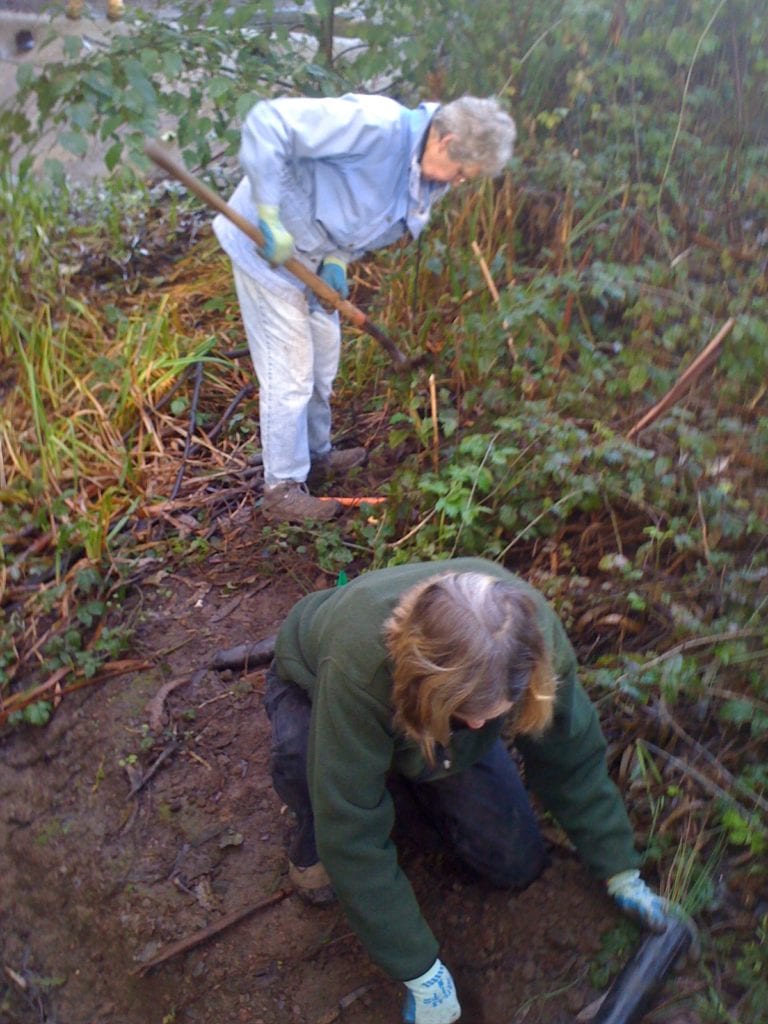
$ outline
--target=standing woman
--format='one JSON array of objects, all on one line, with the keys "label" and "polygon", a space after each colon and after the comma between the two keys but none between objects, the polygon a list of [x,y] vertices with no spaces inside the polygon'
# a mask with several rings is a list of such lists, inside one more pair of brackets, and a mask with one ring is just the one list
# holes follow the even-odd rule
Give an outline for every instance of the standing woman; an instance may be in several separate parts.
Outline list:
[{"label": "standing woman", "polygon": [[310,594],[294,605],[278,635],[275,662],[267,677],[266,706],[272,725],[272,772],[275,789],[296,816],[297,828],[289,849],[289,874],[300,895],[315,903],[337,899],[373,960],[407,988],[403,1020],[417,1024],[451,1024],[461,1013],[451,974],[439,958],[438,942],[421,913],[391,837],[395,812],[389,785],[396,775],[455,855],[498,887],[523,889],[546,867],[545,847],[524,787],[500,735],[507,720],[524,761],[527,783],[568,834],[581,857],[621,906],[651,929],[664,931],[669,906],[640,879],[639,858],[623,801],[607,773],[604,740],[594,708],[577,679],[577,659],[560,622],[541,594],[499,565],[479,559],[458,559],[375,570],[340,588]]},{"label": "standing woman", "polygon": [[235,284],[251,356],[259,382],[260,428],[264,467],[263,511],[271,518],[296,521],[333,518],[341,507],[310,495],[305,482],[361,465],[367,456],[364,448],[338,449],[332,448],[330,399],[340,357],[339,313],[326,311],[302,283],[281,266],[291,255],[320,276],[344,298],[348,296],[347,265],[367,251],[390,245],[408,233],[415,239],[428,221],[432,205],[453,186],[473,178],[498,175],[513,153],[515,124],[494,99],[462,98],[447,104],[424,103],[411,110],[386,97],[350,94],[328,99],[281,98],[257,103],[246,117],[239,159],[246,174],[229,201],[236,211],[260,228],[266,242],[261,250],[223,215],[212,222],[218,239],[232,260]]}]

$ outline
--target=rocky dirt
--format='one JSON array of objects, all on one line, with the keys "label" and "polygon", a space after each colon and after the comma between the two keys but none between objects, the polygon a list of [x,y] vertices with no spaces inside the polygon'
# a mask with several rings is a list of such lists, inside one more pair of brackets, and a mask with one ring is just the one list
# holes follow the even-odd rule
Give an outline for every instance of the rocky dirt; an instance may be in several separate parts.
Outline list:
[{"label": "rocky dirt", "polygon": [[[206,668],[214,652],[273,635],[293,602],[310,589],[336,583],[290,551],[266,548],[260,514],[247,504],[202,562],[178,570],[160,567],[116,614],[136,627],[132,656],[146,660],[148,669],[66,696],[48,727],[10,734],[0,749],[0,1020],[13,1024],[205,1024],[215,1021],[255,1024],[386,1024],[398,1021],[402,989],[372,965],[338,908],[310,908],[288,892],[284,847],[293,823],[271,787],[268,770],[269,726],[262,706],[263,668],[221,673]],[[614,906],[569,852],[557,846],[547,873],[521,896],[490,889],[433,846],[406,834],[399,846],[401,859],[462,991],[465,1024],[566,1024],[598,995],[589,979],[603,935],[619,921]],[[276,894],[276,901],[149,970],[149,962],[176,944]],[[668,1010],[654,1020],[693,1024],[699,1019]]]}]

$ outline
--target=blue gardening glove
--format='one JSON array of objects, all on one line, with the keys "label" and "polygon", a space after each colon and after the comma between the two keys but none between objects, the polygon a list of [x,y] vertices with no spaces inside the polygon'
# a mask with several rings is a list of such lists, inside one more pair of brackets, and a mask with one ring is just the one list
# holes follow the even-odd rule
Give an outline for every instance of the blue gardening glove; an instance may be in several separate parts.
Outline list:
[{"label": "blue gardening glove", "polygon": [[338,257],[329,256],[324,259],[321,267],[319,276],[340,295],[342,299],[346,299],[349,294],[349,288],[346,275],[347,267],[346,263]]},{"label": "blue gardening glove", "polygon": [[278,207],[270,205],[263,204],[258,206],[258,213],[259,217],[258,226],[264,238],[264,244],[259,250],[262,256],[269,262],[273,264],[282,264],[292,255],[294,247],[294,241],[292,236],[285,228],[280,220]]},{"label": "blue gardening glove", "polygon": [[447,969],[438,958],[433,965],[421,976],[405,983],[407,990],[403,1011],[403,1024],[451,1024],[460,1017],[461,1011],[452,977]]},{"label": "blue gardening glove", "polygon": [[608,892],[625,912],[651,931],[660,933],[665,931],[668,918],[676,910],[669,901],[658,895],[641,879],[639,869],[622,871],[608,879],[606,884]]}]

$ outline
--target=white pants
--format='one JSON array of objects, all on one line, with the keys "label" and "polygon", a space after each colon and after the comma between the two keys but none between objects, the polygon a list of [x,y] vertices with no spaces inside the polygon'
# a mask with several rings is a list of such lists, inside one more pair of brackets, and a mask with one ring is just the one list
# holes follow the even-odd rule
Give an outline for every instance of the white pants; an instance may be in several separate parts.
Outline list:
[{"label": "white pants", "polygon": [[309,472],[311,457],[326,453],[331,447],[330,435],[331,423],[330,401],[333,382],[338,371],[341,336],[338,313],[329,313],[305,303],[302,309],[278,297],[248,274],[233,265],[235,284],[249,347],[259,384],[260,425],[265,485],[273,486],[283,481],[305,482]]}]

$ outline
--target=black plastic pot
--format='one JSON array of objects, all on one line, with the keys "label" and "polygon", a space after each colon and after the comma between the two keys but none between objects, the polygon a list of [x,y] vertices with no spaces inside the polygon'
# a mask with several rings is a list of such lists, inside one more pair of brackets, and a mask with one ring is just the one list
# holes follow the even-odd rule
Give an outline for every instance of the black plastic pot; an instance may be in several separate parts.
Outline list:
[{"label": "black plastic pot", "polygon": [[650,1008],[654,996],[679,957],[687,951],[692,941],[691,928],[683,921],[671,918],[664,933],[647,935],[636,952],[624,967],[611,986],[597,1014],[593,1019],[593,1024],[636,1024]]}]

